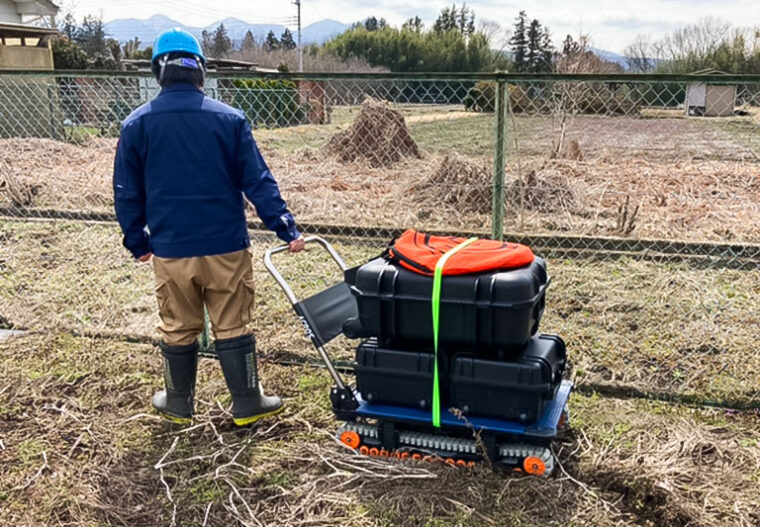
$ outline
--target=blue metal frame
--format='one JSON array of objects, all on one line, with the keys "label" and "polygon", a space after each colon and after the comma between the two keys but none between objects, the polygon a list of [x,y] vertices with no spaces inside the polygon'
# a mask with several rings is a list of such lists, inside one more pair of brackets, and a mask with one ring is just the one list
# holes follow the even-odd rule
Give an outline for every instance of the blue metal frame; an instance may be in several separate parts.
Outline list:
[{"label": "blue metal frame", "polygon": [[[457,428],[461,429],[472,428],[478,431],[483,431],[547,439],[556,436],[560,419],[573,387],[570,381],[565,380],[561,384],[554,399],[548,404],[539,420],[531,425],[526,425],[515,422],[483,417],[467,417],[467,421],[457,417],[448,410],[442,413],[441,418],[442,428]],[[355,414],[360,417],[427,425],[432,424],[431,412],[405,407],[388,405],[372,404],[360,399],[360,405]]]}]

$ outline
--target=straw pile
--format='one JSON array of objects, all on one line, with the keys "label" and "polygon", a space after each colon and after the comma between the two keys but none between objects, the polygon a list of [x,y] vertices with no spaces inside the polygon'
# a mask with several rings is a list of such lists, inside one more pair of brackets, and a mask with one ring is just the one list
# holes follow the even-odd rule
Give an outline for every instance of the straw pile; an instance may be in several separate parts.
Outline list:
[{"label": "straw pile", "polygon": [[363,104],[359,114],[352,124],[350,128],[333,136],[327,145],[327,151],[332,155],[336,155],[341,162],[353,162],[357,160],[364,160],[374,167],[387,167],[407,157],[421,158],[420,153],[416,143],[410,135],[403,116],[386,102],[367,98]]},{"label": "straw pile", "polygon": [[505,190],[506,201],[509,206],[540,212],[554,212],[561,211],[576,212],[582,210],[582,201],[576,186],[563,174],[557,171],[540,171],[532,170],[524,177],[520,177],[508,184]]},{"label": "straw pile", "polygon": [[413,195],[417,201],[432,204],[446,204],[457,210],[479,213],[488,213],[492,206],[492,175],[486,166],[474,162],[458,154],[454,153],[445,156],[434,170],[424,176],[419,180],[412,183],[408,190],[408,194]]}]

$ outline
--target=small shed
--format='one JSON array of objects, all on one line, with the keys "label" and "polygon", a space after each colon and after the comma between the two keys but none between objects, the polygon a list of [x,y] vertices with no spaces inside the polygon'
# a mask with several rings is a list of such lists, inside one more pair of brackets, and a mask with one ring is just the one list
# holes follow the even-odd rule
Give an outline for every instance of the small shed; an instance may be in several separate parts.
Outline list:
[{"label": "small shed", "polygon": [[[687,85],[686,102],[686,114],[689,116],[709,116],[720,117],[733,116],[736,98],[736,85],[711,84],[700,82],[693,82]],[[692,75],[724,75],[727,73],[714,69],[696,71]]]}]

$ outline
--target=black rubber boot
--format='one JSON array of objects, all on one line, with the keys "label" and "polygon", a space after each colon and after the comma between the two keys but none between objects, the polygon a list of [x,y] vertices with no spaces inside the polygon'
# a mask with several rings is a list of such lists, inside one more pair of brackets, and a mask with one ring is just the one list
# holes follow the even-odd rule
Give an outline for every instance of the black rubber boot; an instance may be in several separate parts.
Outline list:
[{"label": "black rubber boot", "polygon": [[183,346],[170,346],[160,341],[159,345],[164,359],[165,375],[165,385],[166,389],[155,393],[152,399],[152,404],[159,414],[171,421],[181,424],[190,424],[193,412],[193,401],[197,367],[198,352],[199,346],[197,342]]},{"label": "black rubber boot", "polygon": [[283,404],[280,398],[275,396],[265,396],[261,394],[258,376],[254,336],[249,334],[240,337],[215,341],[215,349],[219,359],[227,385],[233,400],[233,420],[236,425],[241,426],[252,424],[262,418],[279,413],[283,408]]}]

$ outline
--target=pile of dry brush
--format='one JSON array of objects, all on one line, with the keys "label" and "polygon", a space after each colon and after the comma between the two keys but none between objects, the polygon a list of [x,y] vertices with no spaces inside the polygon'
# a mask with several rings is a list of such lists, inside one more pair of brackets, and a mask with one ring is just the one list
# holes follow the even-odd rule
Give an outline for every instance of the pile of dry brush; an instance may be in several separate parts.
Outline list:
[{"label": "pile of dry brush", "polygon": [[349,129],[340,132],[331,138],[327,145],[328,154],[336,155],[341,162],[352,162],[358,160],[364,160],[374,167],[386,167],[407,157],[420,158],[421,156],[417,145],[411,136],[405,122],[404,117],[387,102],[367,98],[362,105],[360,112]]}]

